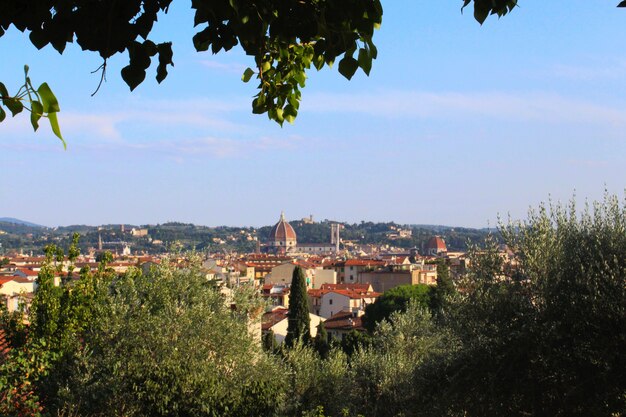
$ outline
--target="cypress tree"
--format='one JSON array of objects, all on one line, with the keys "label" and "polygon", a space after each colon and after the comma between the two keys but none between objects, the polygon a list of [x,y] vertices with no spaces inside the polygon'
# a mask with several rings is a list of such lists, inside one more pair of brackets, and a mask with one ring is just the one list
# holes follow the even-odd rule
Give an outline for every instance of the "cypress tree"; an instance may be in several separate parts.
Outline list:
[{"label": "cypress tree", "polygon": [[287,334],[285,340],[286,346],[293,346],[294,342],[300,339],[305,343],[310,342],[310,327],[309,306],[306,286],[304,272],[300,266],[295,266],[293,274],[289,297],[289,306]]},{"label": "cypress tree", "polygon": [[316,349],[322,358],[326,358],[330,350],[330,346],[328,338],[328,334],[322,321],[320,321],[317,327],[317,332],[314,343]]},{"label": "cypress tree", "polygon": [[267,352],[273,353],[276,349],[276,345],[275,336],[274,332],[270,329],[269,332],[263,335],[262,339],[262,343],[264,348]]}]

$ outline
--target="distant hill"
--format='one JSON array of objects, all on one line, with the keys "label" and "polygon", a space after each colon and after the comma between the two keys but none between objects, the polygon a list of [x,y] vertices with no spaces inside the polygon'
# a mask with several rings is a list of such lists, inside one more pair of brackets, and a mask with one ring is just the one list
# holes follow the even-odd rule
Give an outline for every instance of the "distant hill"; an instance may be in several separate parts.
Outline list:
[{"label": "distant hill", "polygon": [[15,218],[3,217],[1,219],[0,217],[0,222],[13,224],[18,225],[26,226],[34,228],[46,228],[46,226],[39,225],[37,224]]}]

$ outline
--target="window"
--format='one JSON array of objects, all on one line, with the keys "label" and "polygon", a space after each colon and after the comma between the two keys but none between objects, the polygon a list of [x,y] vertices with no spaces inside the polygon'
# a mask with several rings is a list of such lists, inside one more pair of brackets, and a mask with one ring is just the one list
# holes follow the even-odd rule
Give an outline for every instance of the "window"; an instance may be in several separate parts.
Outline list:
[{"label": "window", "polygon": [[333,304],[333,300],[331,298],[329,301],[329,305],[332,305]]}]

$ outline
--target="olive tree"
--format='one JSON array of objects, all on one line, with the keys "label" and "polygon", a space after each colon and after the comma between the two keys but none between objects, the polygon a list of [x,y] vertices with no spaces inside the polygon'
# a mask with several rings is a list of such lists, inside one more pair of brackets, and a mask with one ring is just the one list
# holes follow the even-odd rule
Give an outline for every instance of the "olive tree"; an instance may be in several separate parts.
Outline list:
[{"label": "olive tree", "polygon": [[623,353],[626,348],[626,205],[615,197],[607,195],[603,202],[588,205],[580,212],[575,204],[543,206],[529,214],[529,220],[503,225],[500,232],[514,255],[510,262],[503,258],[495,245],[473,253],[471,270],[466,280],[460,283],[460,295],[449,308],[448,328],[456,340],[448,350],[433,356],[415,373],[418,407],[425,415],[502,416],[603,416],[620,415],[626,408],[626,364]]}]

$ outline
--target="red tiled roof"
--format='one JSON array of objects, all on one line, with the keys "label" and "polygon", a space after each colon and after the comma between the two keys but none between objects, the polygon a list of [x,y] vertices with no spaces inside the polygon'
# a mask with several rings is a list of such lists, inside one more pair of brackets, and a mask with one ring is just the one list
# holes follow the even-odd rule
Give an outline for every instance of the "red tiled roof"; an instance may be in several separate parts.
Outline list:
[{"label": "red tiled roof", "polygon": [[352,299],[373,298],[377,297],[381,294],[373,292],[369,293],[362,293],[350,290],[342,290],[338,289],[340,290],[330,290],[325,293],[335,293],[348,297]]},{"label": "red tiled roof", "polygon": [[447,248],[444,240],[439,236],[435,236],[430,238],[425,247],[427,251],[433,250],[442,251],[447,251]]},{"label": "red tiled roof", "polygon": [[316,265],[310,262],[309,262],[302,260],[296,260],[292,262],[293,264],[301,267],[307,269],[312,269],[316,267]]},{"label": "red tiled roof", "polygon": [[346,261],[345,262],[345,266],[384,266],[386,262],[376,260],[366,259],[350,259]]},{"label": "red tiled roof", "polygon": [[308,291],[307,289],[307,294],[312,297],[321,297],[325,292],[327,292],[322,289],[309,289]]},{"label": "red tiled roof", "polygon": [[326,330],[346,330],[348,331],[353,330],[365,330],[362,324],[361,317],[354,317],[350,311],[342,311],[335,314],[324,322],[324,326]]},{"label": "red tiled roof", "polygon": [[285,308],[279,307],[267,312],[262,316],[262,330],[267,331],[276,324],[285,319],[289,310]]},{"label": "red tiled roof", "polygon": [[321,288],[317,289],[311,289],[307,291],[308,295],[312,297],[320,297],[331,292],[346,296],[352,299],[373,298],[380,296],[380,293],[373,292],[368,292],[370,285],[368,284],[323,284]]},{"label": "red tiled roof", "polygon": [[366,293],[370,288],[370,284],[366,284],[352,283],[354,284],[346,283],[341,284],[322,284],[321,289],[330,290],[336,290],[341,289],[346,290],[350,290],[358,292],[362,292]]},{"label": "red tiled roof", "polygon": [[281,217],[279,221],[272,229],[270,233],[270,240],[275,242],[278,241],[296,241],[296,235],[295,231],[291,225],[285,220],[284,214],[281,214]]},{"label": "red tiled roof", "polygon": [[14,281],[20,283],[29,283],[33,282],[25,278],[18,276],[10,276],[8,277],[0,277],[0,286],[1,286],[11,281]]}]

